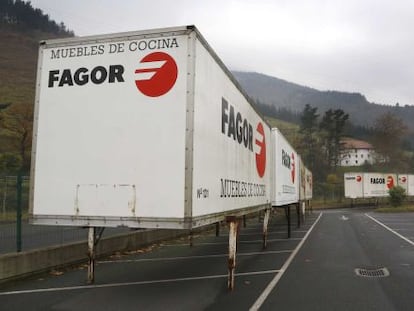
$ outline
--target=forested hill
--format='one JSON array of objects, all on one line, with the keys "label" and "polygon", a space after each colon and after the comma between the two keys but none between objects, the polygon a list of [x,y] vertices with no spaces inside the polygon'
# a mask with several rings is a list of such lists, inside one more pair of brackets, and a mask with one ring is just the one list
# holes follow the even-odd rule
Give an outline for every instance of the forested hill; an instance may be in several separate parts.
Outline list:
[{"label": "forested hill", "polygon": [[16,30],[29,32],[38,31],[49,33],[61,36],[72,36],[74,35],[72,31],[68,30],[63,22],[57,23],[53,20],[50,19],[48,14],[44,14],[42,10],[32,7],[30,1],[12,0],[0,0],[0,22],[1,28],[6,28]]},{"label": "forested hill", "polygon": [[0,3],[0,104],[0,111],[5,105],[12,104],[27,104],[32,106],[34,102],[34,93],[36,69],[38,49],[38,42],[45,39],[69,36],[73,36],[73,32],[69,31],[63,23],[57,23],[39,9],[32,8],[30,2],[6,0],[1,0]]},{"label": "forested hill", "polygon": [[414,106],[408,106],[401,107],[380,105],[368,102],[364,96],[358,93],[349,93],[334,91],[321,91],[289,82],[273,77],[257,73],[249,72],[240,72],[236,71],[232,72],[251,98],[263,104],[278,108],[284,108],[290,110],[294,113],[302,112],[306,104],[310,105],[318,108],[319,114],[329,109],[341,109],[350,115],[350,121],[356,125],[367,126],[371,126],[376,119],[381,115],[387,112],[391,112],[402,119],[414,133]]}]

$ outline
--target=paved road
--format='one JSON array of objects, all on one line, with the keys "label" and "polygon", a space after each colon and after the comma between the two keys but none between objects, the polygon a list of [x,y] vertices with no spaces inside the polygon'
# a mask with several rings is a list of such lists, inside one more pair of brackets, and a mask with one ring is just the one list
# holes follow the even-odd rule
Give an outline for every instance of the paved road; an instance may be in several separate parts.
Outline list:
[{"label": "paved road", "polygon": [[[98,263],[96,284],[92,286],[85,285],[86,271],[80,268],[66,271],[61,275],[51,275],[7,285],[0,289],[0,310],[204,310],[247,310],[255,306],[264,310],[414,310],[413,288],[414,284],[414,243],[407,238],[414,237],[414,215],[381,215],[353,209],[312,214],[301,228],[294,228],[291,240],[286,239],[286,226],[284,217],[275,217],[271,224],[268,248],[264,252],[261,248],[260,224],[253,218],[241,232],[238,249],[235,290],[231,293],[226,289],[227,235],[223,232],[220,237],[215,237],[213,233],[196,236],[194,247],[190,248],[185,239],[164,243],[132,253],[107,258]],[[372,269],[386,266],[391,275],[381,278],[371,278],[356,276],[354,268]]]},{"label": "paved road", "polygon": [[[412,242],[404,240],[375,221],[376,220],[393,228],[411,239],[414,235],[414,214],[390,215],[352,211],[338,211],[325,213],[281,280],[271,292],[263,305],[261,310],[274,310],[275,306],[283,306],[282,310],[376,310],[414,310],[414,247]],[[391,275],[382,278],[356,276],[355,269],[360,268],[372,270],[386,267]]]},{"label": "paved road", "polygon": [[[54,226],[48,226],[30,225],[26,221],[22,223],[22,250],[27,251],[52,246],[66,244],[68,243],[87,240],[88,230],[87,228]],[[0,223],[0,255],[15,252],[16,250],[16,223]],[[104,232],[104,237],[116,234],[126,233],[130,230],[126,228],[106,228]]]}]

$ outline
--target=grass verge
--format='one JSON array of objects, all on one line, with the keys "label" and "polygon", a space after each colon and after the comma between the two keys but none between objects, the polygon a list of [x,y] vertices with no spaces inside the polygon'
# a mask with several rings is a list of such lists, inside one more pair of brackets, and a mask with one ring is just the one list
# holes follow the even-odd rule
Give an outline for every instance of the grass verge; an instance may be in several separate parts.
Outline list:
[{"label": "grass verge", "polygon": [[389,207],[382,207],[375,209],[375,212],[386,213],[401,213],[414,212],[414,206],[412,205],[406,205],[408,206],[393,207],[387,206]]}]

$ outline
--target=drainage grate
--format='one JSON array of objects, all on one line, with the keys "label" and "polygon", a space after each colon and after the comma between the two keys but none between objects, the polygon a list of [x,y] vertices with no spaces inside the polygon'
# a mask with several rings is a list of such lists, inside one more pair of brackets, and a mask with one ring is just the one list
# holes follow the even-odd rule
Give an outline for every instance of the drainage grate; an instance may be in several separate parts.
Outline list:
[{"label": "drainage grate", "polygon": [[363,277],[377,278],[386,277],[390,275],[390,274],[387,268],[383,267],[385,268],[371,269],[359,268],[355,269],[356,276],[357,275]]}]

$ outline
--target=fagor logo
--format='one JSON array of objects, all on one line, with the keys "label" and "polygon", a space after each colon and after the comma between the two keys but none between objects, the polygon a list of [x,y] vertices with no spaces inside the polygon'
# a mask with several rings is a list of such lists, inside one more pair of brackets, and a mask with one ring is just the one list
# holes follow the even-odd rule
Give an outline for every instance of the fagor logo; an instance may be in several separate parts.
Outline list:
[{"label": "fagor logo", "polygon": [[178,74],[178,70],[176,62],[169,54],[162,52],[155,52],[145,56],[145,57],[141,59],[139,67],[135,70],[136,78],[135,83],[138,90],[148,97],[158,97],[163,95],[170,91],[176,82]]},{"label": "fagor logo", "polygon": [[406,176],[403,176],[399,177],[400,184],[401,183],[406,183],[407,179],[407,177]]},{"label": "fagor logo", "polygon": [[394,180],[393,176],[388,176],[387,178],[387,182],[386,184],[388,189],[390,189],[394,187]]},{"label": "fagor logo", "polygon": [[[236,112],[233,106],[228,103],[223,97],[222,99],[222,127],[221,129],[223,134],[237,142],[251,152],[255,153],[256,167],[258,175],[262,178],[264,176],[266,168],[266,140],[264,128],[261,122],[258,123],[254,132],[253,127],[247,119],[242,116],[240,112]],[[253,147],[253,137],[255,144]]]},{"label": "fagor logo", "polygon": [[260,139],[256,138],[255,143],[257,147],[256,149],[257,151],[255,155],[256,157],[256,166],[259,177],[263,177],[265,172],[266,166],[266,144],[264,130],[262,123],[258,123],[256,130],[259,138],[260,135]]}]

